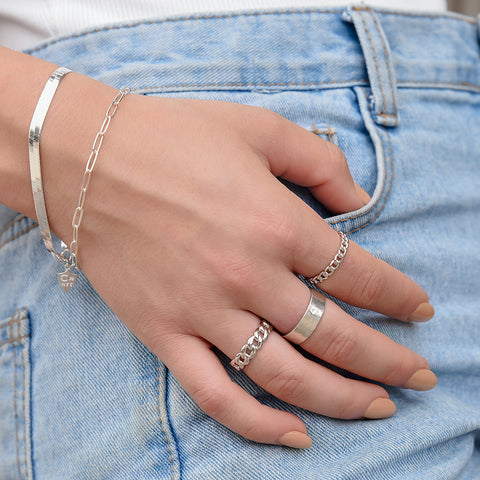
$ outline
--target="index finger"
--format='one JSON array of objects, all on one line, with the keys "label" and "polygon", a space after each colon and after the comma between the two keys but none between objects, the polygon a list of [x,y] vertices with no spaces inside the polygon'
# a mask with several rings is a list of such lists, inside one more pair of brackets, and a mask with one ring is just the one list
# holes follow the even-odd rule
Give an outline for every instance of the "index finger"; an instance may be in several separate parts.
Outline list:
[{"label": "index finger", "polygon": [[[257,122],[245,122],[249,137],[268,160],[273,173],[295,183],[309,187],[318,199],[332,211],[346,211],[361,207],[362,201],[349,203],[354,191],[358,191],[349,172],[345,158],[339,149],[327,142],[323,142],[314,135],[282,117],[263,111],[264,116],[255,117],[265,120],[260,126]],[[321,284],[322,290],[352,305],[376,311],[401,320],[422,321],[430,319],[434,313],[427,294],[418,284],[382,260],[377,259],[351,241],[349,250],[343,262],[335,273]],[[283,259],[292,270],[308,278],[316,275],[328,266],[336,254],[340,243],[338,234],[314,211],[290,191],[290,200],[296,201],[295,221],[292,227],[295,233],[288,238],[294,241],[283,250],[287,257]],[[280,204],[283,196],[279,193],[271,196]],[[289,207],[284,211],[293,211]]]},{"label": "index finger", "polygon": [[[429,298],[424,289],[407,276],[382,260],[376,258],[351,240],[349,246],[342,263],[336,271],[319,285],[322,290],[335,297],[349,304],[381,313],[400,320],[409,321],[426,321],[433,317],[434,309],[429,303]],[[310,213],[303,209],[304,214],[302,222],[298,230],[302,232],[302,251],[296,255],[292,266],[295,271],[307,278],[313,277],[326,268],[337,254],[340,244],[340,237],[328,224],[319,218],[312,209]]]}]

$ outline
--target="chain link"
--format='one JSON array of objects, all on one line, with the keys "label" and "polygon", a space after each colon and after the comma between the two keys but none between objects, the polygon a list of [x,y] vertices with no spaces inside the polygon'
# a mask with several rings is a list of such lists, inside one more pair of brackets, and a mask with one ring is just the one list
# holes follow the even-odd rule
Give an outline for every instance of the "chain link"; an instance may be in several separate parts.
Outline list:
[{"label": "chain link", "polygon": [[238,371],[242,370],[245,366],[249,364],[250,360],[254,358],[257,352],[261,347],[268,336],[271,332],[272,328],[270,324],[266,321],[262,321],[259,327],[255,331],[252,337],[248,339],[246,344],[242,347],[241,351],[231,360],[230,365],[234,367]]},{"label": "chain link", "polygon": [[73,268],[80,269],[77,259],[78,253],[78,248],[79,228],[82,222],[84,214],[84,208],[87,190],[90,183],[91,175],[96,163],[99,151],[103,143],[104,136],[108,130],[112,119],[117,111],[119,103],[123,100],[124,97],[130,93],[130,88],[120,90],[106,111],[106,115],[98,132],[95,137],[82,180],[78,202],[72,219],[73,237],[69,247],[65,248],[61,254],[57,254],[57,259],[64,264],[66,270]]},{"label": "chain link", "polygon": [[307,280],[310,284],[315,285],[319,284],[325,280],[334,273],[339,266],[342,262],[347,252],[349,244],[349,239],[343,232],[339,231],[337,232],[341,238],[341,243],[339,248],[334,258],[330,263],[324,270],[314,277],[308,278]]}]

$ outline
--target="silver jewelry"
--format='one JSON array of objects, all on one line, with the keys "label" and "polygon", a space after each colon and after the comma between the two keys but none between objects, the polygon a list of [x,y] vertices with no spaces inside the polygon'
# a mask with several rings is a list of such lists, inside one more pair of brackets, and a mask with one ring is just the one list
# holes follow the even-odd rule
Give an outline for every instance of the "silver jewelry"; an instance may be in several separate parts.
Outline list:
[{"label": "silver jewelry", "polygon": [[252,336],[248,339],[246,344],[242,348],[241,350],[230,363],[236,370],[241,371],[245,366],[249,364],[250,360],[254,358],[257,352],[261,347],[271,332],[272,326],[267,322],[263,320]]},{"label": "silver jewelry", "polygon": [[117,94],[107,110],[103,123],[95,138],[82,180],[80,193],[77,206],[72,219],[73,239],[69,247],[61,241],[62,253],[57,253],[54,248],[45,205],[41,172],[40,151],[39,141],[42,127],[51,102],[60,81],[70,70],[61,66],[50,76],[41,94],[32,119],[29,132],[29,156],[32,188],[37,218],[44,243],[47,249],[63,266],[64,272],[57,274],[60,285],[66,293],[75,285],[78,275],[70,270],[81,270],[77,260],[78,252],[78,231],[83,218],[86,193],[104,136],[116,111],[121,100],[129,93],[131,89],[123,89]]},{"label": "silver jewelry", "polygon": [[343,232],[339,231],[337,232],[341,237],[341,243],[339,248],[333,259],[327,267],[321,272],[317,275],[313,277],[308,278],[307,280],[311,285],[316,285],[322,282],[332,275],[342,262],[348,250],[349,242],[348,238]]},{"label": "silver jewelry", "polygon": [[100,129],[97,133],[94,140],[91,152],[88,159],[82,181],[78,200],[78,204],[74,212],[72,221],[73,233],[73,239],[70,245],[68,258],[69,268],[73,268],[80,269],[77,259],[78,249],[78,231],[83,219],[85,199],[87,190],[90,182],[91,174],[95,166],[98,155],[103,142],[104,137],[109,127],[110,123],[118,108],[119,103],[123,100],[124,97],[130,93],[130,88],[126,88],[119,91],[108,108],[104,119]]},{"label": "silver jewelry", "polygon": [[291,331],[284,335],[284,338],[293,343],[300,344],[307,340],[317,327],[323,316],[324,315],[326,299],[324,295],[310,288],[311,295],[309,304],[305,312],[300,320],[297,324]]},{"label": "silver jewelry", "polygon": [[[31,122],[29,130],[29,159],[33,198],[38,222],[44,243],[48,251],[59,261],[61,261],[62,256],[56,253],[53,243],[46,210],[43,189],[40,158],[40,138],[42,127],[52,100],[55,93],[60,82],[64,76],[71,72],[68,68],[60,67],[54,71],[47,81],[37,103]],[[61,246],[66,248],[65,243]]]}]

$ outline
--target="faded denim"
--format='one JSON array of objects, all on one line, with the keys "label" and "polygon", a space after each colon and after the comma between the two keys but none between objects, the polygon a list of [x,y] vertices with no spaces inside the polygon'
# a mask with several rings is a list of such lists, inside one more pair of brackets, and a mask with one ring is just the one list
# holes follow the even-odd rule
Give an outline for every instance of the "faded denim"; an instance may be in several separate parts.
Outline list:
[{"label": "faded denim", "polygon": [[0,479],[72,479],[160,479],[371,480],[480,479],[480,53],[478,27],[475,20],[454,15],[375,11],[363,7],[351,10],[310,10],[283,12],[256,12],[155,20],[108,27],[53,39],[27,52],[118,87],[129,86],[138,94],[234,101],[269,108],[338,145],[344,150],[355,180],[372,195],[372,201],[360,210],[331,217],[305,189],[288,185],[331,223],[367,250],[409,275],[427,290],[437,316],[426,324],[407,325],[374,313],[343,305],[352,315],[425,356],[438,377],[438,386],[430,393],[386,388],[399,409],[393,418],[375,421],[342,421],[330,419],[282,403],[227,366],[229,360],[222,358],[232,378],[264,403],[294,412],[305,421],[314,444],[304,451],[252,443],[231,432],[201,412],[164,365],[141,344],[112,313],[81,274],[76,289],[65,295],[56,282],[57,264],[45,250],[39,230],[34,222],[0,205],[0,339]]}]

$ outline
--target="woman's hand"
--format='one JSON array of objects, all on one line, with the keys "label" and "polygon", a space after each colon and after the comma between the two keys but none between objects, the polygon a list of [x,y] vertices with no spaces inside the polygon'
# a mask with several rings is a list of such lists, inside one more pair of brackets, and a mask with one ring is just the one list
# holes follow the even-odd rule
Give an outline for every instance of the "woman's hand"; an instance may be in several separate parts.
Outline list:
[{"label": "woman's hand", "polygon": [[[106,136],[87,195],[85,214],[79,236],[79,261],[86,275],[105,301],[136,336],[164,362],[195,401],[209,415],[237,433],[255,441],[301,447],[309,444],[304,423],[295,415],[264,406],[232,381],[212,349],[212,344],[233,359],[263,318],[276,328],[244,371],[253,381],[282,400],[320,414],[343,419],[380,418],[392,415],[396,409],[384,389],[378,385],[346,378],[306,358],[281,336],[295,326],[307,307],[311,292],[295,275],[314,276],[328,266],[339,246],[339,235],[309,207],[277,180],[277,176],[310,188],[316,197],[333,212],[357,210],[365,203],[366,195],[353,181],[340,149],[277,115],[264,109],[223,102],[129,96],[123,100]],[[69,74],[56,95],[42,138],[45,191],[52,227],[67,243],[71,236],[71,221],[83,172],[95,134],[116,91],[79,75]],[[303,349],[333,365],[381,383],[422,390],[434,387],[435,378],[424,358],[352,318],[328,299],[324,316],[314,333],[302,345]],[[427,320],[433,313],[427,294],[412,280],[352,242],[340,268],[322,284],[323,291],[346,302],[403,320]]]}]

